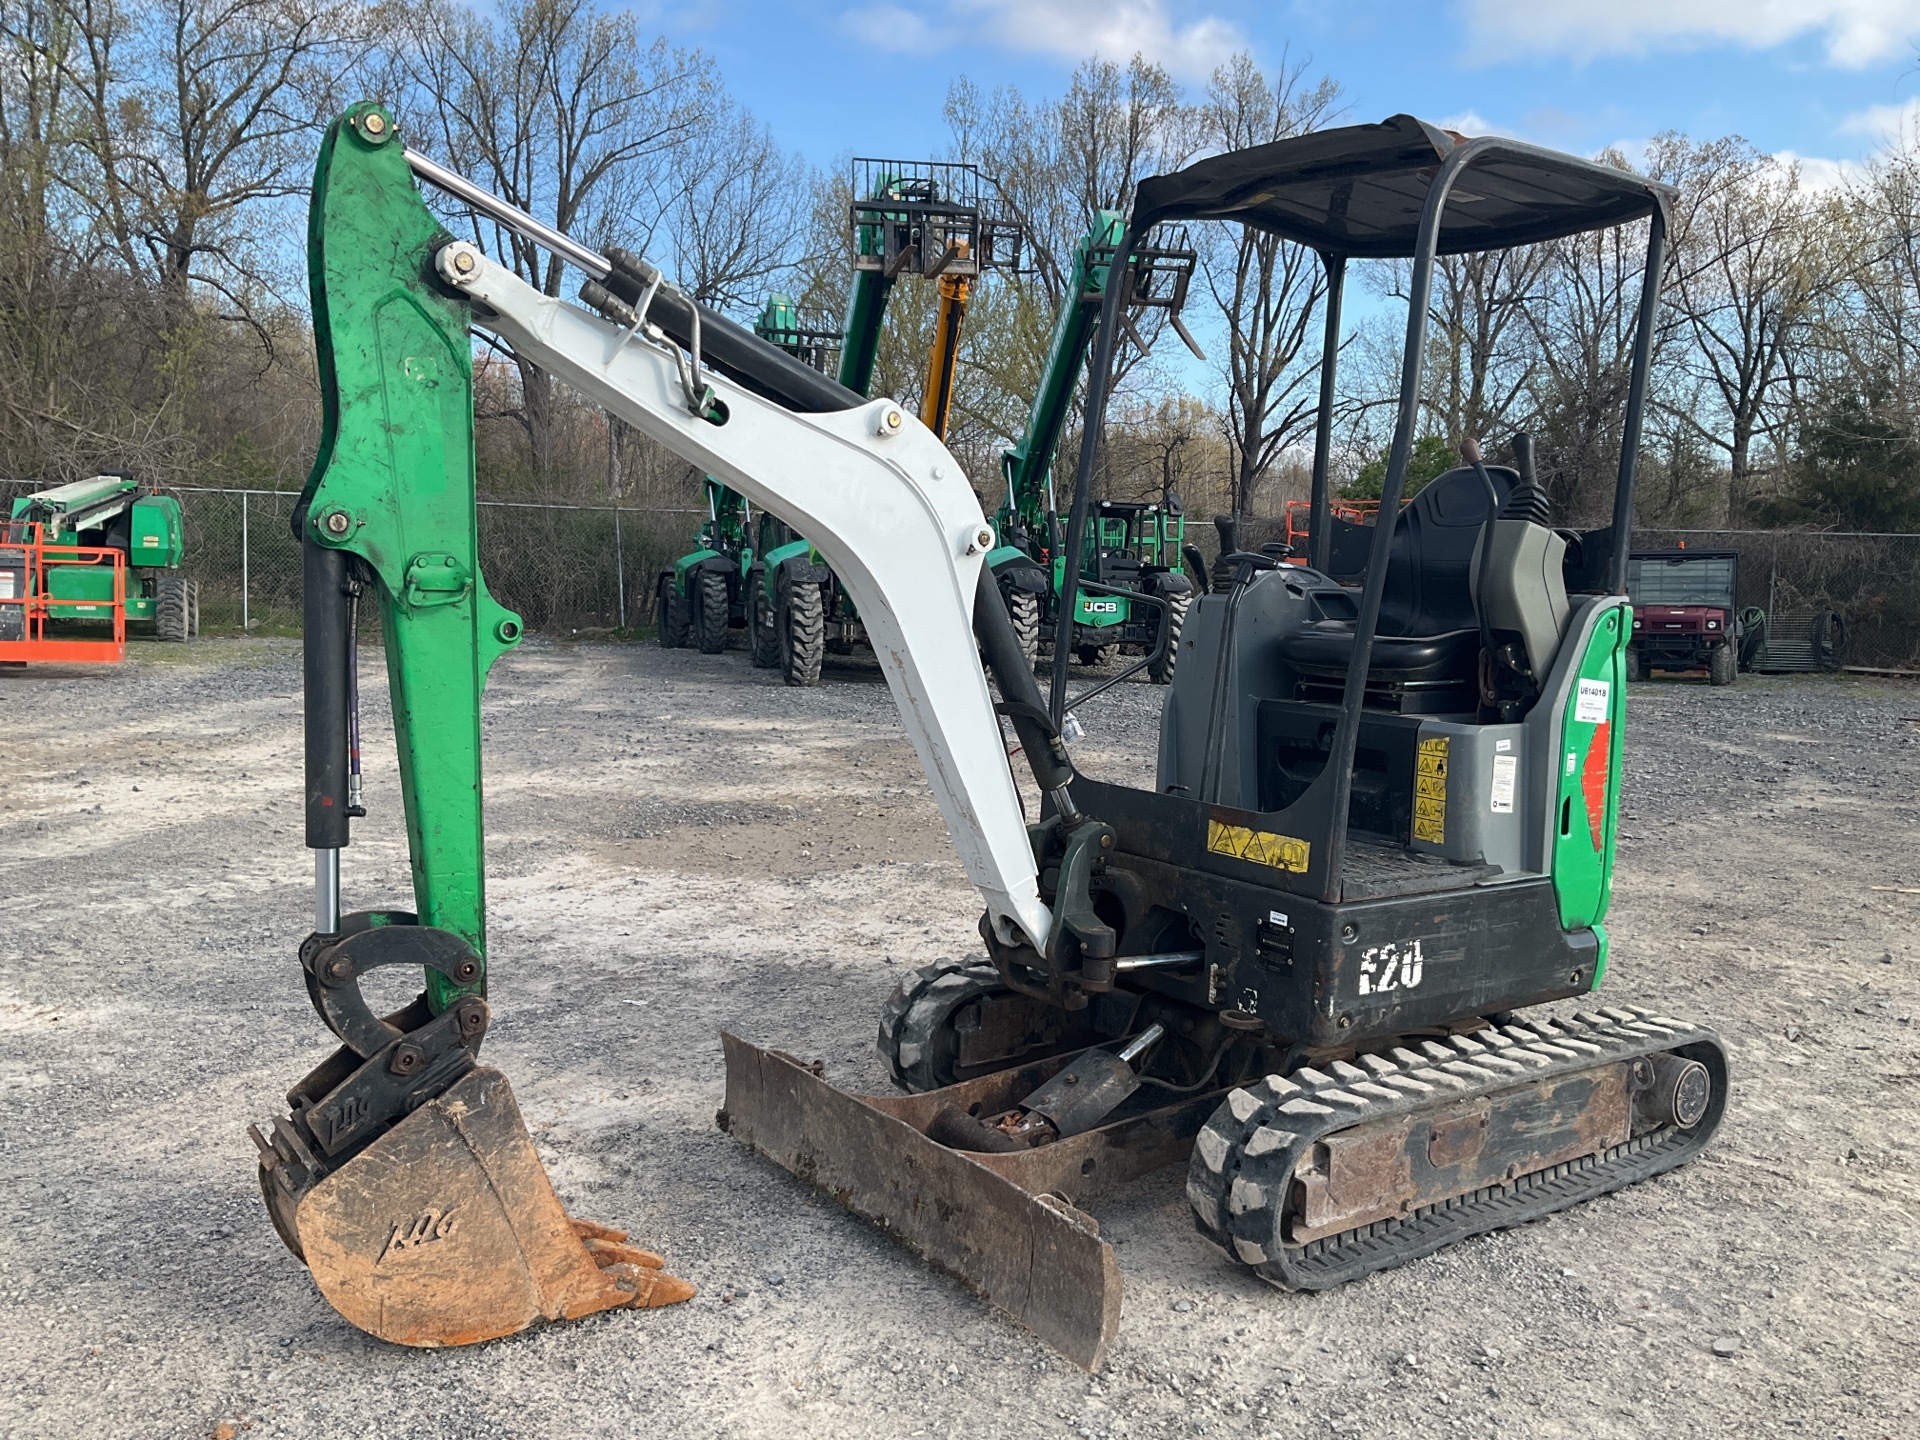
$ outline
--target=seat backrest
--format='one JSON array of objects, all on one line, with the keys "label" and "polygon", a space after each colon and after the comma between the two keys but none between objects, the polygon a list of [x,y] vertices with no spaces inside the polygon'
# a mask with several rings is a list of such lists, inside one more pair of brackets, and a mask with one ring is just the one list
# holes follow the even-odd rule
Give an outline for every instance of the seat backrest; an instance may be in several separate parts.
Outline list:
[{"label": "seat backrest", "polygon": [[[1489,509],[1485,490],[1473,468],[1459,466],[1435,478],[1402,510],[1395,522],[1378,630],[1381,635],[1423,636],[1476,627],[1478,623],[1470,583],[1472,557]],[[1487,467],[1502,506],[1520,481],[1517,472],[1507,467]]]}]

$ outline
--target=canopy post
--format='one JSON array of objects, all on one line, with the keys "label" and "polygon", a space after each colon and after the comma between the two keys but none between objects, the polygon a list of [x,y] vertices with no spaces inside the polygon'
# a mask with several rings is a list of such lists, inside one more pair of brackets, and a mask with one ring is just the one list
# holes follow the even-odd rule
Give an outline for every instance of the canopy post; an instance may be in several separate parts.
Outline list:
[{"label": "canopy post", "polygon": [[1325,321],[1312,472],[1309,527],[1310,565],[1324,574],[1329,564],[1331,536],[1329,486],[1329,465],[1346,260],[1346,256],[1322,252],[1320,257],[1326,274]]}]

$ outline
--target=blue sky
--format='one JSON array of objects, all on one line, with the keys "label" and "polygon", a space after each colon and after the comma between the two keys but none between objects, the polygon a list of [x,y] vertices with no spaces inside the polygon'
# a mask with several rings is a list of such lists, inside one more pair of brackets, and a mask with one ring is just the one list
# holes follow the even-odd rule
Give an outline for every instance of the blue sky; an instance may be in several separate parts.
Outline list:
[{"label": "blue sky", "polygon": [[1289,53],[1343,84],[1347,120],[1372,120],[1403,110],[1479,132],[1497,131],[1584,153],[1612,143],[1629,148],[1666,128],[1708,137],[1737,131],[1766,151],[1800,156],[1807,181],[1826,184],[1881,143],[1889,129],[1920,114],[1920,0],[1267,0],[706,0],[698,7],[654,7],[650,18],[675,42],[702,46],[718,59],[731,88],[774,127],[783,143],[825,166],[844,153],[929,154],[945,143],[941,105],[949,82],[963,72],[986,87],[1011,82],[1033,97],[1058,93],[1075,64],[1093,52],[1122,60],[1142,49],[1196,90],[1216,60],[1242,47],[1270,66]]}]

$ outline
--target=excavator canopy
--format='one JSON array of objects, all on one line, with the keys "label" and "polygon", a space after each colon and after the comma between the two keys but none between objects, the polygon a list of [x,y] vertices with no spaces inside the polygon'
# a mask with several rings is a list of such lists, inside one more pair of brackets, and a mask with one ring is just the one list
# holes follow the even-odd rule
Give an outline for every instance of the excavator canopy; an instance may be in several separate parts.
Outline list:
[{"label": "excavator canopy", "polygon": [[[1141,181],[1130,223],[1137,233],[1166,220],[1229,220],[1274,233],[1327,255],[1349,258],[1409,258],[1414,256],[1423,206],[1442,163],[1466,139],[1404,113],[1375,124],[1331,128],[1205,159],[1185,169]],[[1443,254],[1502,249],[1617,225],[1668,210],[1671,190],[1630,172],[1502,138],[1497,152],[1475,161],[1469,178],[1453,188],[1441,224],[1436,252]]]}]

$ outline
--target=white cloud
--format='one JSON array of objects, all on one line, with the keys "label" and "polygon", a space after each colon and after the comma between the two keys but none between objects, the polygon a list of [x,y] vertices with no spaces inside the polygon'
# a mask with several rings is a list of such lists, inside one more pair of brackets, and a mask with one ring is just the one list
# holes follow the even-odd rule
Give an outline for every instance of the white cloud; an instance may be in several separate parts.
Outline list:
[{"label": "white cloud", "polygon": [[[1170,16],[1168,0],[973,0],[963,25],[950,22],[951,7],[927,6],[927,12],[892,2],[848,11],[842,17],[843,27],[873,47],[905,53],[923,53],[986,40],[1012,50],[1047,53],[1072,62],[1092,56],[1123,63],[1138,52],[1182,79],[1199,81],[1248,44],[1238,27],[1218,16],[1203,14],[1179,24]],[[1189,14],[1192,7],[1180,2],[1172,7]]]},{"label": "white cloud", "polygon": [[1838,127],[1841,133],[1861,135],[1877,143],[1887,143],[1920,134],[1920,98],[1911,98],[1901,105],[1883,104],[1875,105],[1846,117]]},{"label": "white cloud", "polygon": [[963,36],[956,27],[935,25],[925,17],[894,4],[881,4],[845,12],[842,17],[843,28],[874,48],[896,53],[920,54],[931,53],[955,43]]},{"label": "white cloud", "polygon": [[1443,117],[1437,123],[1441,128],[1471,137],[1493,134],[1507,135],[1511,133],[1495,126],[1473,109]]},{"label": "white cloud", "polygon": [[1802,192],[1817,193],[1840,188],[1856,177],[1860,169],[1859,162],[1848,159],[1838,159],[1801,155],[1791,150],[1774,152],[1772,158],[1781,163],[1797,166],[1800,186]]},{"label": "white cloud", "polygon": [[1853,69],[1911,54],[1920,32],[1920,0],[1605,0],[1461,0],[1474,51],[1489,57],[1549,53],[1585,60],[1605,55],[1643,55],[1654,50],[1728,44],[1763,50],[1802,37],[1818,37],[1831,64]]}]

